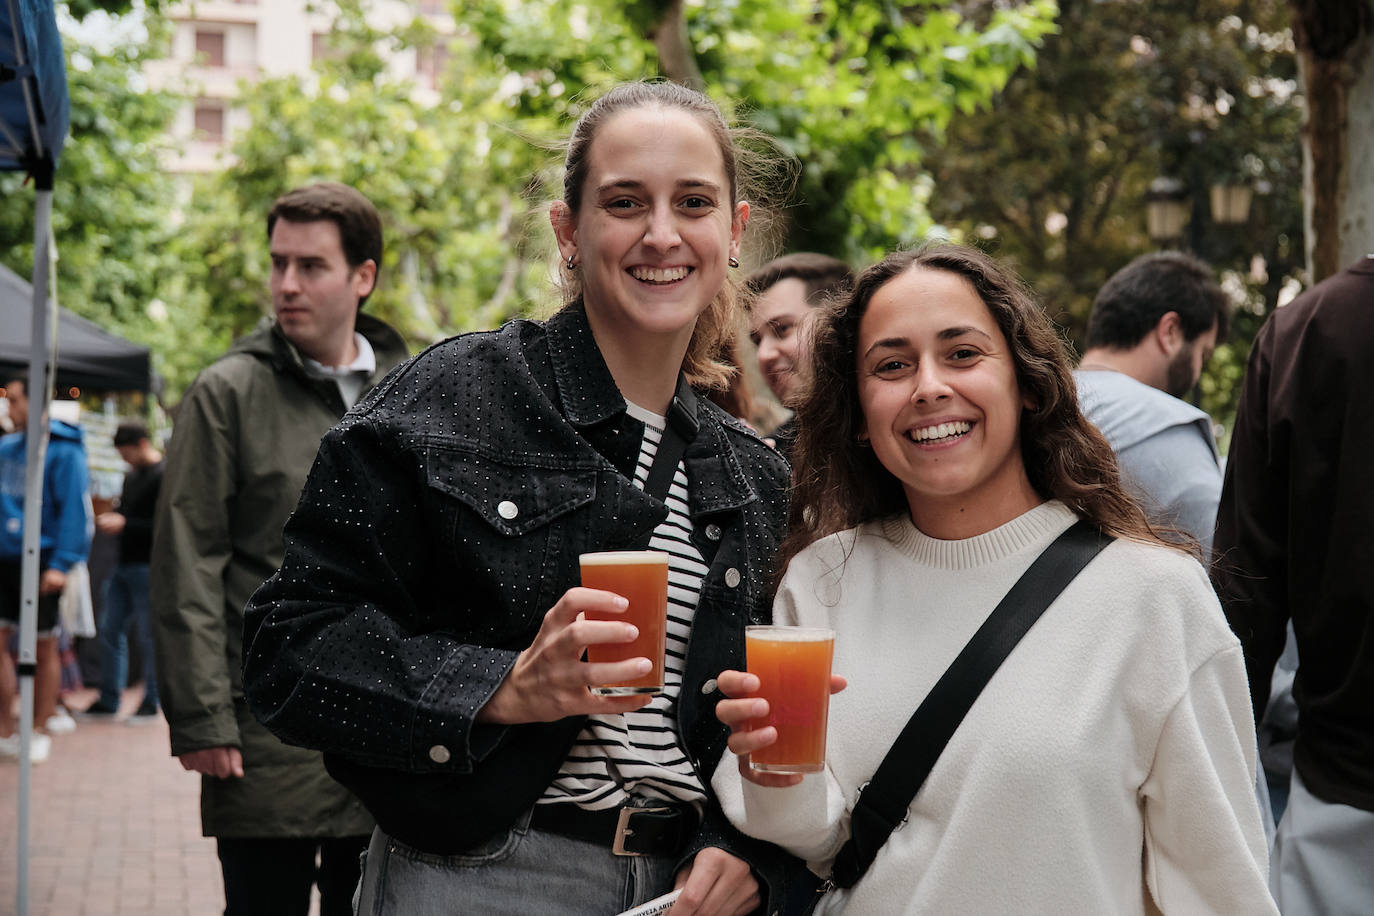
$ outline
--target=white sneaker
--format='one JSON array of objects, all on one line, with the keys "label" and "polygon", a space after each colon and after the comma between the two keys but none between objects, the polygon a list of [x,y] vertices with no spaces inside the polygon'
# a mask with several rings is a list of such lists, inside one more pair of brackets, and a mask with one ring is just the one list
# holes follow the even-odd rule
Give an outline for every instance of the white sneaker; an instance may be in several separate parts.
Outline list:
[{"label": "white sneaker", "polygon": [[[46,734],[35,732],[31,737],[29,752],[30,763],[41,763],[48,759],[51,747],[51,738]],[[5,738],[0,738],[0,759],[9,760],[17,760],[20,752],[20,736],[16,734]]]},{"label": "white sneaker", "polygon": [[49,717],[46,723],[47,730],[50,735],[67,734],[76,731],[76,721],[65,708],[59,707],[53,716]]}]

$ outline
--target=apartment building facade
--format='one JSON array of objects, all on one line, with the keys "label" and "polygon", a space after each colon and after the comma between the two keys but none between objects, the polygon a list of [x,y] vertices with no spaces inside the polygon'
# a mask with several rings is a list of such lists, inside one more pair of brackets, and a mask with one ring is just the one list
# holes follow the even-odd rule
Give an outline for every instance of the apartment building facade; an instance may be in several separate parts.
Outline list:
[{"label": "apartment building facade", "polygon": [[[201,0],[173,4],[165,13],[174,26],[170,58],[151,62],[144,69],[150,88],[173,90],[188,97],[173,120],[172,131],[180,149],[165,166],[173,173],[190,174],[218,170],[229,163],[228,149],[237,131],[247,127],[247,114],[234,105],[242,83],[269,77],[295,75],[310,78],[314,61],[329,54],[330,16],[308,9],[308,0]],[[400,26],[422,15],[444,34],[452,34],[454,27],[446,0],[372,0],[368,17],[380,29]],[[416,99],[434,101],[445,60],[444,53],[408,51],[384,53],[391,76],[414,81]]]}]

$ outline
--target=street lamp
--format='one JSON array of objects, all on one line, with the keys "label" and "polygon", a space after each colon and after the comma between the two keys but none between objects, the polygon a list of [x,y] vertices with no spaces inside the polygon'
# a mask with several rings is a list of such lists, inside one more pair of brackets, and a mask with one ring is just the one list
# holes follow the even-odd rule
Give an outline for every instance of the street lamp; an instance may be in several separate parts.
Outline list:
[{"label": "street lamp", "polygon": [[[1203,224],[1209,213],[1197,197],[1202,190],[1198,183],[1192,188],[1177,178],[1161,177],[1152,181],[1145,196],[1148,236],[1157,244],[1175,243],[1183,239],[1186,227],[1195,254],[1199,254],[1206,228]],[[1246,184],[1217,184],[1209,186],[1210,221],[1217,225],[1237,226],[1248,222],[1252,198],[1252,188]]]},{"label": "street lamp", "polygon": [[1237,184],[1233,185],[1215,184],[1210,187],[1210,201],[1212,221],[1222,225],[1240,225],[1248,221],[1252,195],[1252,189],[1247,185]]},{"label": "street lamp", "polygon": [[1182,238],[1184,227],[1188,219],[1187,189],[1182,181],[1169,177],[1159,177],[1152,181],[1145,196],[1148,234],[1152,241],[1162,244],[1176,241]]}]

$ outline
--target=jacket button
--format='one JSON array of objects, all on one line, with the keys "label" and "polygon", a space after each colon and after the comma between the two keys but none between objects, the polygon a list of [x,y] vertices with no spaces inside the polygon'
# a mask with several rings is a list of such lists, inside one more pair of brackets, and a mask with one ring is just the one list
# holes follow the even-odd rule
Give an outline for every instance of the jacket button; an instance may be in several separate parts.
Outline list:
[{"label": "jacket button", "polygon": [[451,754],[448,748],[442,745],[434,745],[429,749],[428,754],[429,758],[435,763],[440,764],[445,764],[449,762],[451,758]]},{"label": "jacket button", "polygon": [[701,685],[701,693],[704,695],[709,695],[717,690],[718,686],[717,678],[710,678]]},{"label": "jacket button", "polygon": [[501,501],[497,507],[497,513],[504,519],[511,520],[517,517],[519,513],[518,507],[512,501]]},{"label": "jacket button", "polygon": [[705,530],[705,535],[708,540],[715,541],[719,541],[722,535],[722,532],[720,526],[716,524],[709,524]]},{"label": "jacket button", "polygon": [[726,585],[730,588],[736,588],[740,583],[741,579],[741,575],[738,569],[731,567],[725,572],[724,579]]}]

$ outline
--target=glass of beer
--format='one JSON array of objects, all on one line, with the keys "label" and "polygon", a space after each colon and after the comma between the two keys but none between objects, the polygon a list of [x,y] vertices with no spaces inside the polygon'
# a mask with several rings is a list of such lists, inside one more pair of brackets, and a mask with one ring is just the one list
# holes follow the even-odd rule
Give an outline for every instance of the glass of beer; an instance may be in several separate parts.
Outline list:
[{"label": "glass of beer", "polygon": [[759,728],[771,725],[777,730],[777,742],[750,753],[750,767],[758,771],[793,774],[815,773],[824,768],[831,671],[835,632],[826,628],[782,626],[747,626],[746,631],[747,671],[759,677],[760,687],[756,694],[769,702],[769,713],[766,718],[753,720],[752,727]]},{"label": "glass of beer", "polygon": [[668,567],[668,553],[656,551],[610,551],[584,554],[580,556],[582,586],[616,593],[629,601],[629,607],[622,614],[599,614],[587,612],[587,620],[617,620],[632,624],[638,628],[639,636],[630,643],[596,644],[587,647],[588,661],[594,663],[618,662],[642,656],[653,662],[648,674],[624,683],[591,687],[592,692],[603,695],[658,694],[664,690],[664,669]]}]

